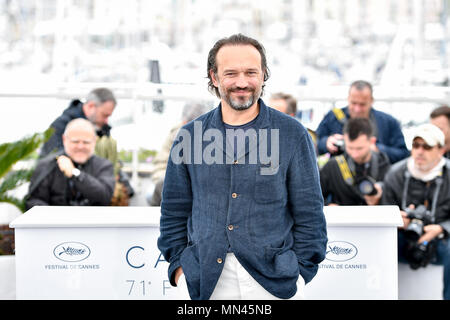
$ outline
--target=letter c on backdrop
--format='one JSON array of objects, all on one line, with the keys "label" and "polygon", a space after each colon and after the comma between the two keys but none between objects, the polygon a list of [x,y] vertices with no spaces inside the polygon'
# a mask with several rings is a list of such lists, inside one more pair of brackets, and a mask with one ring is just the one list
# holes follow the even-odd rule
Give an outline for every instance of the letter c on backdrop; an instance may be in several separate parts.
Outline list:
[{"label": "letter c on backdrop", "polygon": [[145,264],[146,263],[142,263],[141,265],[135,265],[131,263],[130,263],[129,259],[129,255],[132,250],[139,249],[143,251],[144,251],[144,248],[140,246],[133,246],[127,251],[126,256],[126,260],[128,264],[129,265],[133,268],[137,268],[135,269],[142,268]]}]

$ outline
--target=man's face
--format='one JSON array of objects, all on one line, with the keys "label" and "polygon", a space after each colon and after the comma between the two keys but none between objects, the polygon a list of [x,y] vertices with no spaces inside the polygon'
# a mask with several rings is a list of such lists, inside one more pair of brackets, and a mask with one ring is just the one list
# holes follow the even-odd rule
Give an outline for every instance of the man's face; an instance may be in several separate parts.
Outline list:
[{"label": "man's face", "polygon": [[423,172],[427,172],[437,165],[441,159],[443,154],[443,149],[437,146],[432,147],[426,144],[425,140],[417,136],[413,141],[411,155],[415,162],[416,167]]},{"label": "man's face", "polygon": [[107,101],[103,103],[96,106],[93,102],[88,115],[85,116],[88,118],[89,122],[90,121],[95,125],[96,129],[99,129],[108,123],[108,119],[112,114],[114,110],[115,106],[115,104],[111,101]]},{"label": "man's face", "polygon": [[270,107],[271,107],[283,113],[287,114],[287,110],[288,106],[287,101],[283,99],[271,99],[269,103]]},{"label": "man's face", "polygon": [[351,141],[348,136],[348,134],[344,134],[345,149],[347,154],[352,158],[355,163],[362,164],[367,162],[370,160],[371,150],[371,146],[375,143],[376,139],[374,136],[370,138],[364,134],[359,135],[355,140]]},{"label": "man's face", "polygon": [[430,122],[438,127],[443,131],[445,138],[445,144],[448,145],[450,144],[450,124],[447,117],[444,115],[440,116],[439,116],[430,120]]},{"label": "man's face", "polygon": [[264,75],[261,66],[261,56],[257,49],[250,45],[225,45],[218,51],[216,56],[217,70],[216,74],[210,71],[213,83],[219,90],[221,100],[235,110],[245,110],[256,104],[261,94],[264,80]]},{"label": "man's face", "polygon": [[86,162],[94,153],[96,141],[96,136],[91,130],[87,130],[83,128],[77,128],[73,128],[63,136],[64,149],[67,155],[75,162],[82,164]]},{"label": "man's face", "polygon": [[372,95],[370,89],[366,87],[365,89],[359,90],[354,87],[352,87],[349,92],[348,100],[348,104],[349,112],[351,118],[369,118],[371,108],[373,101]]}]

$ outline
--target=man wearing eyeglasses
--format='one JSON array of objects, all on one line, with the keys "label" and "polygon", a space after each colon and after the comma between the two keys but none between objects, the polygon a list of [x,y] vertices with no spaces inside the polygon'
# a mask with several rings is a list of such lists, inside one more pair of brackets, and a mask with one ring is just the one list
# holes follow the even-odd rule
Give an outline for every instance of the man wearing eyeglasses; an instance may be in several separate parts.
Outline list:
[{"label": "man wearing eyeglasses", "polygon": [[444,268],[444,286],[443,299],[450,300],[450,244],[448,237],[450,230],[450,161],[443,157],[445,142],[444,134],[438,127],[432,124],[425,124],[417,128],[413,137],[412,148],[410,157],[392,166],[385,176],[382,203],[386,205],[399,205],[404,224],[398,231],[398,252],[400,261],[406,261],[414,269],[425,267],[428,263],[443,264]]},{"label": "man wearing eyeglasses", "polygon": [[94,155],[96,140],[96,133],[93,124],[86,119],[78,118],[69,122],[62,136],[64,151],[49,155],[39,161],[30,182],[29,191],[26,200],[27,209],[37,205],[82,206],[94,205],[103,206],[110,205],[115,185],[115,177],[112,163],[108,160]]}]

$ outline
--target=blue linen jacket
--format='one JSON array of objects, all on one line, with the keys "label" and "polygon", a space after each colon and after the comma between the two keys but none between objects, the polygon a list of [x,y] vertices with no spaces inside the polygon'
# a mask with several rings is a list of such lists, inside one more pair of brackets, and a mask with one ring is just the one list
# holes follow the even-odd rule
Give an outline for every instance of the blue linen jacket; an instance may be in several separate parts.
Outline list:
[{"label": "blue linen jacket", "polygon": [[[380,152],[383,152],[387,154],[391,163],[397,162],[409,156],[409,152],[406,146],[404,138],[399,122],[389,114],[376,110],[372,106],[371,115],[375,118],[377,129],[377,140],[376,144]],[[342,134],[343,130],[343,125],[336,117],[332,111],[329,111],[324,117],[320,123],[316,131],[318,139],[318,150],[319,154],[327,153],[326,142],[329,136],[336,133]],[[348,120],[349,118],[348,107],[342,108],[342,110]]]},{"label": "blue linen jacket", "polygon": [[[212,154],[223,156],[223,164],[217,163],[209,164],[192,161],[174,162],[173,156],[169,157],[163,189],[158,247],[169,264],[168,272],[171,283],[174,287],[174,270],[181,266],[185,274],[191,299],[209,299],[220,276],[228,251],[232,251],[241,264],[267,291],[280,298],[291,298],[296,292],[296,282],[300,273],[307,284],[316,275],[319,263],[325,258],[327,235],[319,176],[314,145],[306,129],[294,118],[268,107],[259,99],[260,111],[253,127],[261,138],[261,129],[267,129],[268,135],[267,141],[272,141],[272,129],[279,129],[279,158],[278,165],[251,161],[250,155],[256,150],[246,138],[245,154],[238,154],[237,164],[228,158],[226,133],[222,119],[221,105],[184,126],[180,131],[172,146],[172,150],[185,139],[191,138],[192,143],[202,138],[194,135],[200,124],[203,134],[210,128],[222,134],[223,139]],[[189,150],[182,150],[180,154],[195,157],[195,146]],[[207,147],[211,142],[203,137],[202,152],[210,151]],[[274,170],[269,174],[261,174],[261,169]],[[270,142],[267,154],[274,150]],[[261,140],[256,148],[261,149]]]}]

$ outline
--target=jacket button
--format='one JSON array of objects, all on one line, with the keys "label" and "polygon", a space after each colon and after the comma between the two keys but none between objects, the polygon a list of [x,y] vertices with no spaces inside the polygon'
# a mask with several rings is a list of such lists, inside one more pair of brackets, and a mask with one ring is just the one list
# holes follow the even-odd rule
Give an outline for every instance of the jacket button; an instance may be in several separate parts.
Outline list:
[{"label": "jacket button", "polygon": [[228,225],[228,230],[232,231],[234,228],[234,226],[232,225]]},{"label": "jacket button", "polygon": [[221,258],[217,258],[217,263],[221,264],[223,261]]},{"label": "jacket button", "polygon": [[237,198],[237,193],[232,193],[232,198]]}]

